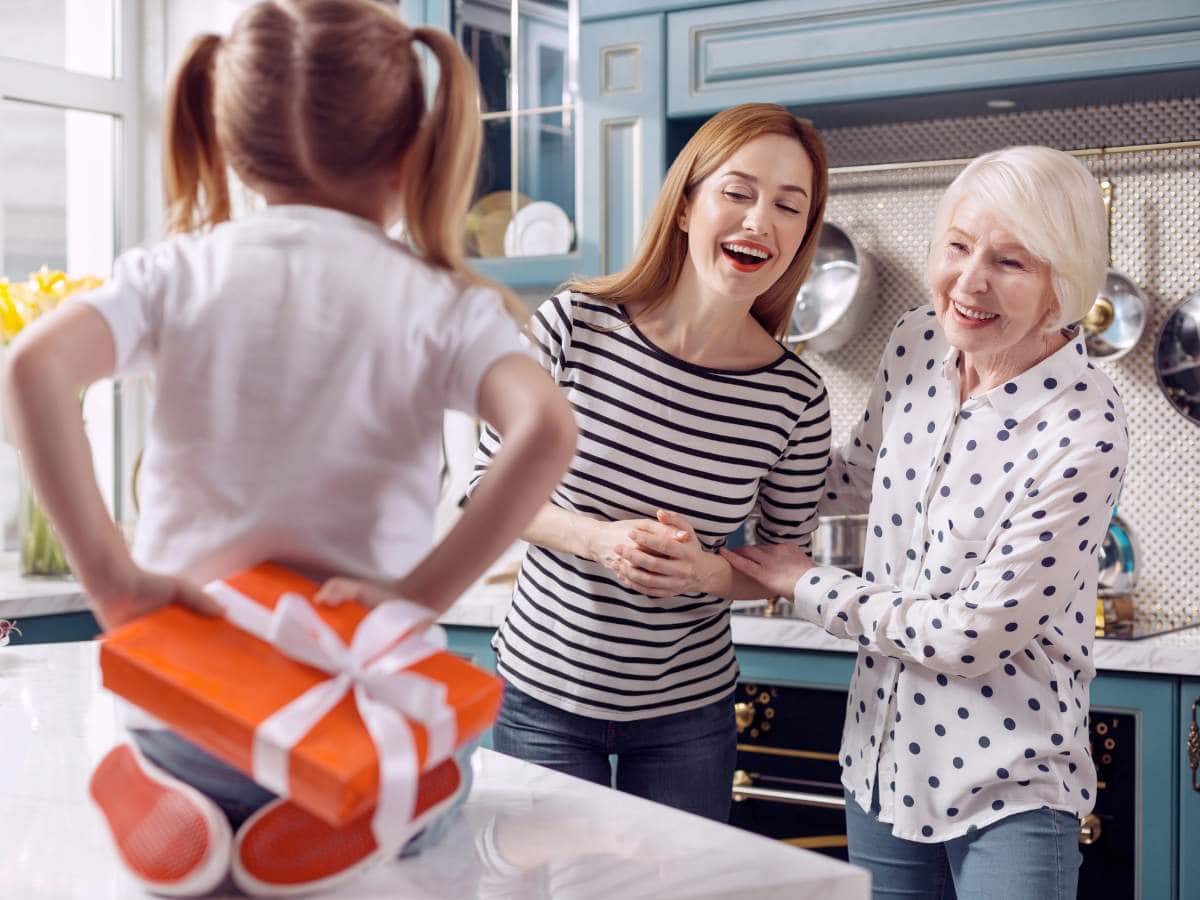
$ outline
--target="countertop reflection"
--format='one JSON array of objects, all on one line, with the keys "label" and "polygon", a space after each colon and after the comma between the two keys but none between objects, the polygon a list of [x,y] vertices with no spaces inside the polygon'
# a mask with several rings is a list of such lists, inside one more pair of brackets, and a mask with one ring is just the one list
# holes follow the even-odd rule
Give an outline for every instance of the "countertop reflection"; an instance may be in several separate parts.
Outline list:
[{"label": "countertop reflection", "polygon": [[[868,875],[841,862],[606,789],[482,749],[473,758],[477,783],[466,805],[442,842],[415,859],[387,862],[329,896],[371,898],[579,898],[797,897],[855,900],[869,896]],[[0,836],[4,865],[0,874],[0,897],[106,900],[144,895],[124,873],[110,847],[102,820],[86,799],[86,783],[96,762],[122,735],[113,698],[100,687],[95,642],[0,647],[0,714],[3,724],[0,760],[5,784]]]}]

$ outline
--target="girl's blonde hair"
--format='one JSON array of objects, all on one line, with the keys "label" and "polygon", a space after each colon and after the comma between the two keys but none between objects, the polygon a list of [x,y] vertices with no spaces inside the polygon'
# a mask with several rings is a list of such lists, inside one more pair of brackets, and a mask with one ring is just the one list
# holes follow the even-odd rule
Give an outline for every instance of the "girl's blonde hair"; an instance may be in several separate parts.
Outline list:
[{"label": "girl's blonde hair", "polygon": [[765,103],[748,103],[726,109],[706,121],[680,152],[670,168],[646,224],[632,261],[624,270],[614,274],[567,282],[564,287],[619,305],[633,301],[645,303],[644,313],[666,302],[683,269],[688,251],[688,235],[679,226],[679,214],[698,185],[744,145],[767,134],[793,138],[802,145],[813,167],[812,195],[805,236],[787,269],[770,288],[756,298],[750,313],[768,333],[777,338],[783,337],[799,288],[806,278],[816,252],[828,194],[828,168],[826,152],[818,132],[809,121],[798,117],[782,106]]},{"label": "girl's blonde hair", "polygon": [[[430,28],[412,28],[372,0],[263,0],[240,15],[227,39],[210,33],[193,39],[173,79],[166,109],[164,176],[169,229],[177,233],[215,225],[230,218],[227,165],[251,188],[276,187],[316,201],[344,196],[344,186],[400,163],[405,226],[413,247],[428,262],[473,283],[486,283],[465,268],[461,228],[474,186],[481,139],[477,83],[473,68],[449,34]],[[438,64],[439,79],[432,107],[426,111],[424,83],[413,42],[425,44]],[[524,308],[508,290],[498,288],[511,312],[524,318]]]},{"label": "girl's blonde hair", "polygon": [[979,201],[1005,222],[1009,231],[1030,253],[1049,265],[1057,309],[1048,309],[1044,329],[1051,332],[1074,323],[1085,317],[1102,288],[1108,264],[1108,230],[1102,195],[1095,179],[1081,161],[1060,150],[1042,146],[1014,146],[977,157],[955,178],[938,204],[930,252],[930,265],[960,203],[969,198]]}]

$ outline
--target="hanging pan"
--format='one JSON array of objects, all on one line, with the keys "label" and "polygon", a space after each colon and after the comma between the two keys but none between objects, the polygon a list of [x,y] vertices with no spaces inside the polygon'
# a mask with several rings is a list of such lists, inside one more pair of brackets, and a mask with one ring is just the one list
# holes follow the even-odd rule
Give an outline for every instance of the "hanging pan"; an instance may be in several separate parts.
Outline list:
[{"label": "hanging pan", "polygon": [[791,315],[786,342],[796,353],[806,348],[820,354],[838,349],[863,328],[874,299],[872,262],[848,233],[827,220],[823,225],[810,274],[799,290]]},{"label": "hanging pan", "polygon": [[1200,424],[1200,289],[1184,300],[1164,322],[1159,332],[1155,353],[1155,370],[1160,387],[1172,406],[1193,423]]},{"label": "hanging pan", "polygon": [[1140,288],[1124,274],[1112,267],[1113,182],[1106,176],[1100,183],[1108,224],[1109,263],[1104,286],[1082,321],[1089,356],[1094,359],[1114,360],[1128,353],[1137,343],[1145,327],[1147,302]]}]

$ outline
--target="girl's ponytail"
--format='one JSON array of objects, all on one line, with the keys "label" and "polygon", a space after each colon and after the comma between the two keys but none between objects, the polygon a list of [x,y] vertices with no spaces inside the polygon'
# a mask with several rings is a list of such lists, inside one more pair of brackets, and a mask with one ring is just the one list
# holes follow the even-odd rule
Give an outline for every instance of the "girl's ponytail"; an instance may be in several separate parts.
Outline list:
[{"label": "girl's ponytail", "polygon": [[412,28],[412,37],[427,46],[437,61],[439,72],[437,89],[432,107],[422,123],[407,155],[405,169],[405,191],[406,225],[417,250],[430,262],[443,267],[459,269],[463,267],[462,225],[475,182],[482,135],[474,70],[449,34],[430,28]]},{"label": "girl's ponytail", "polygon": [[216,55],[222,39],[216,34],[204,34],[192,40],[172,81],[167,101],[164,137],[164,188],[167,211],[167,229],[174,234],[218,224],[230,217],[229,192],[224,157],[216,137],[213,84]]},{"label": "girl's ponytail", "polygon": [[442,31],[425,27],[418,27],[411,30],[412,38],[426,45],[437,61],[439,73],[434,101],[406,155],[403,169],[406,229],[415,248],[429,262],[465,275],[472,281],[487,284],[499,290],[510,313],[520,320],[528,319],[528,313],[518,299],[506,288],[486,282],[466,269],[463,248],[463,222],[475,185],[482,135],[475,70],[452,37]]}]

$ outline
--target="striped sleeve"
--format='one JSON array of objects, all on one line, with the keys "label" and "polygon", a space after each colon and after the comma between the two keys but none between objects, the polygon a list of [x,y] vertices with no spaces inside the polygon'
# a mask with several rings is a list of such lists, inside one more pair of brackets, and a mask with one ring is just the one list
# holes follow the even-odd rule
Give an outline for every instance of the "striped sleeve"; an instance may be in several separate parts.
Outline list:
[{"label": "striped sleeve", "polygon": [[[571,405],[580,429],[577,452],[550,501],[563,509],[605,521],[653,517],[663,508],[686,518],[709,550],[723,546],[757,511],[760,540],[805,542],[813,529],[829,450],[829,407],[820,375],[793,353],[783,352],[767,363],[750,369],[708,368],[675,356],[645,335],[619,306],[577,294],[542,305],[532,337]],[[737,682],[737,663],[731,639],[728,600],[705,592],[691,592],[671,597],[649,597],[619,583],[600,561],[532,545],[522,561],[509,611],[494,640],[498,670],[513,687],[559,710],[624,722],[696,709],[728,696]],[[494,434],[484,433],[477,462],[482,474],[497,445]]]},{"label": "striped sleeve", "polygon": [[[569,292],[564,292],[543,302],[533,315],[528,329],[523,338],[530,343],[538,361],[558,384],[562,383],[563,362],[571,336],[571,296]],[[474,457],[473,471],[467,489],[467,497],[471,496],[477,487],[500,444],[499,434],[488,423],[483,423],[480,435],[480,441]]]},{"label": "striped sleeve", "polygon": [[763,543],[793,542],[798,544],[807,551],[811,546],[811,536],[817,525],[817,507],[830,456],[831,424],[828,396],[823,384],[813,371],[819,391],[804,408],[789,436],[785,451],[760,483],[757,506],[758,520],[755,539]]}]

